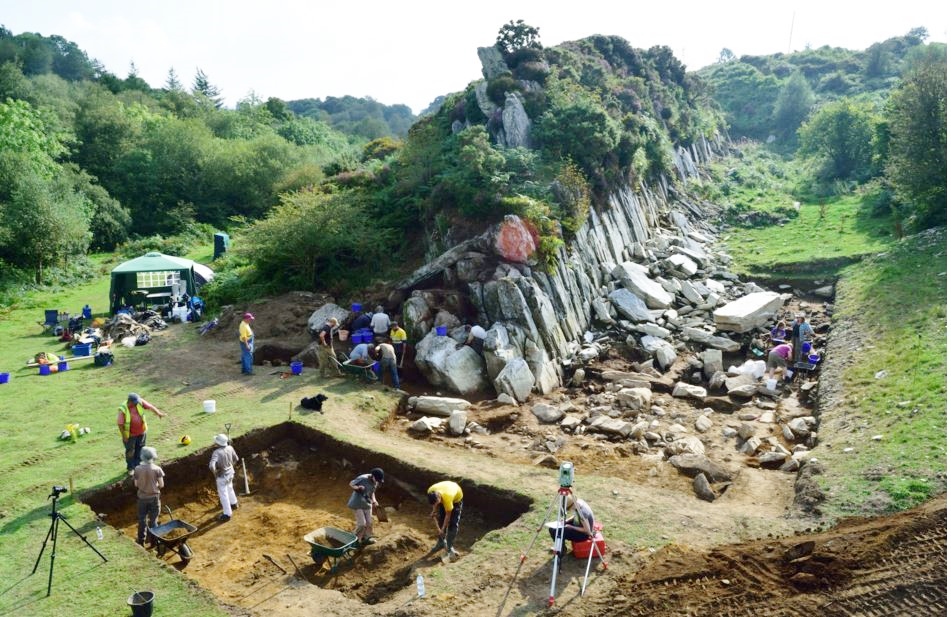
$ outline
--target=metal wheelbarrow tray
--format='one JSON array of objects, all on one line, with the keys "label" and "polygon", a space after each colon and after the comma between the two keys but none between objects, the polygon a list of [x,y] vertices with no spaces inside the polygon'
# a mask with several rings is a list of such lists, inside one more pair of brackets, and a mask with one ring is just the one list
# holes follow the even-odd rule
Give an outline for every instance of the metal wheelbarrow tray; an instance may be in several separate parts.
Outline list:
[{"label": "metal wheelbarrow tray", "polygon": [[303,538],[311,547],[311,556],[319,569],[327,558],[332,558],[330,573],[336,572],[340,558],[345,558],[352,563],[354,556],[360,545],[356,536],[352,533],[332,527],[322,527],[308,533]]},{"label": "metal wheelbarrow tray", "polygon": [[[166,550],[171,550],[177,553],[183,561],[188,561],[192,558],[193,554],[186,541],[191,534],[197,531],[197,527],[179,519],[174,519],[164,524],[149,528],[149,532],[154,539],[158,556],[164,556]],[[175,533],[182,529],[182,533]]]},{"label": "metal wheelbarrow tray", "polygon": [[369,365],[352,364],[349,360],[341,363],[338,361],[339,367],[345,374],[354,375],[362,378],[369,382],[377,381],[378,377],[373,369],[377,365],[376,361]]}]

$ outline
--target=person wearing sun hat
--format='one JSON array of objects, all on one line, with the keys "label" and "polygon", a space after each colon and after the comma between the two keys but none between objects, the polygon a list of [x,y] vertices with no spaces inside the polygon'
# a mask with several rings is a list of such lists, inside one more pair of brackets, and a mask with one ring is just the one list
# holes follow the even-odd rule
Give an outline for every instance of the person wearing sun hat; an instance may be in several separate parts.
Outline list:
[{"label": "person wearing sun hat", "polygon": [[217,518],[221,522],[227,522],[231,520],[233,510],[238,508],[238,502],[233,486],[233,481],[235,474],[235,465],[239,459],[234,449],[230,444],[228,436],[224,434],[217,434],[213,441],[215,447],[209,463],[209,468],[215,477],[217,491],[222,508],[222,514]]},{"label": "person wearing sun hat", "polygon": [[241,350],[241,356],[242,374],[253,375],[252,365],[254,346],[254,336],[250,324],[255,318],[252,313],[246,312],[243,316],[242,320],[239,326],[239,339]]},{"label": "person wearing sun hat", "polygon": [[384,471],[379,468],[374,468],[368,473],[359,475],[351,481],[349,485],[353,492],[348,500],[347,507],[354,511],[356,527],[354,533],[361,545],[373,544],[377,541],[372,536],[372,511],[374,506],[379,507],[375,494],[376,489],[384,482]]},{"label": "person wearing sun hat", "polygon": [[133,475],[133,483],[137,490],[137,506],[138,524],[136,541],[139,545],[143,545],[146,537],[146,529],[156,526],[159,513],[161,508],[160,497],[161,490],[164,486],[164,470],[156,464],[157,458],[157,451],[151,447],[142,447],[141,452],[141,463],[135,467]]}]

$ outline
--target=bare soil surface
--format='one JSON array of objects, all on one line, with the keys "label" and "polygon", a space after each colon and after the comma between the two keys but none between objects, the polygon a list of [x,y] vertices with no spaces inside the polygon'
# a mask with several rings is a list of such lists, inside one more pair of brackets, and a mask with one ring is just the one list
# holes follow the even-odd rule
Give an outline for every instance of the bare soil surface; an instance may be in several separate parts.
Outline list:
[{"label": "bare soil surface", "polygon": [[[215,522],[220,509],[210,473],[199,464],[193,484],[165,495],[174,516],[200,527],[187,541],[195,556],[182,568],[180,556],[169,552],[162,558],[214,593],[233,615],[521,615],[558,613],[576,615],[946,615],[946,495],[914,511],[872,519],[846,521],[820,532],[816,521],[794,506],[795,474],[763,469],[737,451],[736,439],[723,437],[722,429],[746,422],[763,437],[782,437],[771,418],[810,412],[792,393],[729,413],[712,412],[713,425],[703,437],[708,457],[736,472],[713,504],[694,497],[690,480],[656,454],[637,455],[628,443],[594,435],[568,436],[557,427],[539,424],[526,405],[505,408],[490,401],[477,402],[469,417],[489,429],[488,435],[412,437],[406,430],[407,419],[397,413],[399,394],[379,385],[365,385],[366,395],[353,396],[340,379],[281,379],[280,368],[257,365],[254,376],[239,375],[236,321],[195,343],[184,343],[181,325],[157,334],[146,351],[167,394],[161,406],[171,414],[152,428],[168,438],[211,425],[198,411],[202,400],[226,394],[249,404],[235,415],[237,429],[257,401],[296,400],[320,391],[330,395],[322,414],[308,415],[308,424],[390,457],[444,476],[516,491],[535,499],[536,508],[497,530],[484,520],[478,503],[467,503],[460,540],[462,559],[451,563],[424,557],[435,539],[426,505],[414,498],[382,499],[391,522],[375,524],[378,543],[360,551],[333,574],[314,563],[302,535],[323,525],[352,530],[347,483],[359,468],[315,455],[306,444],[289,444],[248,457],[252,494],[243,497],[240,471],[236,483],[241,506],[230,523]],[[605,526],[607,569],[593,563],[584,598],[579,595],[587,563],[569,557],[556,581],[553,608],[547,608],[553,571],[547,535],[525,550],[557,488],[557,473],[534,463],[545,454],[576,464],[577,493],[591,503]],[[282,315],[299,327],[279,326],[303,346],[307,341],[305,321],[311,310],[292,294],[254,307],[259,340],[281,337],[263,322]],[[690,427],[703,411],[697,406],[656,391],[654,398],[668,419]],[[584,407],[597,390],[566,390],[546,398],[552,404]],[[394,411],[387,422],[369,421],[360,396],[386,401]],[[128,502],[106,520],[133,538],[134,504]],[[417,573],[425,575],[427,596],[417,599],[413,582]],[[413,393],[430,391],[417,383]]]}]

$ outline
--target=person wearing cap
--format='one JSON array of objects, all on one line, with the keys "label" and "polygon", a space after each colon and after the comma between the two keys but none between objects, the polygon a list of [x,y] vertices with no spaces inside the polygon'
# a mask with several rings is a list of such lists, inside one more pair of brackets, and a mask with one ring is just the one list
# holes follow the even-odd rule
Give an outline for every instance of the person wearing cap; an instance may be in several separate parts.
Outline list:
[{"label": "person wearing cap", "polygon": [[383,337],[387,337],[390,327],[390,318],[384,311],[382,306],[378,305],[371,319],[371,327],[374,333],[374,337],[378,340]]},{"label": "person wearing cap", "polygon": [[243,316],[242,320],[239,326],[239,339],[241,350],[241,356],[242,374],[253,375],[252,367],[254,344],[254,336],[250,324],[255,318],[252,313],[246,312]]},{"label": "person wearing cap", "polygon": [[145,409],[152,411],[160,418],[164,418],[166,414],[150,403],[135,393],[130,393],[125,404],[119,406],[119,411],[117,417],[117,423],[120,435],[124,444],[127,472],[131,476],[141,457],[141,451],[146,444],[147,424],[144,414]]},{"label": "person wearing cap", "polygon": [[235,474],[235,465],[239,459],[234,449],[230,444],[228,436],[224,434],[217,434],[214,438],[214,449],[209,464],[209,468],[215,477],[217,491],[222,508],[222,513],[217,519],[222,522],[230,521],[233,510],[238,508],[238,502],[233,486],[233,481]]},{"label": "person wearing cap", "polygon": [[398,366],[401,367],[405,353],[405,347],[407,339],[407,335],[404,329],[399,326],[398,322],[394,321],[390,325],[390,332],[389,336],[398,360]]},{"label": "person wearing cap", "polygon": [[350,482],[349,486],[353,491],[346,506],[354,511],[356,527],[354,532],[360,544],[365,545],[373,544],[376,540],[372,537],[372,511],[374,506],[379,507],[375,494],[376,489],[384,482],[384,471],[379,468],[374,468],[368,473],[359,475]]},{"label": "person wearing cap", "polygon": [[342,372],[338,367],[333,346],[333,335],[339,323],[336,317],[331,317],[326,320],[324,325],[318,333],[318,360],[320,376],[323,378],[330,376],[332,371],[336,372],[337,376],[341,376]]},{"label": "person wearing cap", "polygon": [[457,558],[458,554],[454,548],[454,541],[458,533],[463,503],[463,493],[461,487],[455,482],[446,480],[433,484],[427,491],[427,498],[432,507],[431,517],[435,522],[438,533],[438,540],[431,552],[437,551],[444,546],[447,551],[447,556],[451,559]]},{"label": "person wearing cap", "polygon": [[[566,551],[565,541],[578,542],[589,540],[594,536],[595,517],[591,508],[584,500],[577,498],[572,494],[568,494],[565,498],[566,510],[565,514],[563,540],[561,546],[556,548],[556,557],[559,561],[563,558]],[[558,530],[558,525],[547,525],[549,533],[554,541]]]},{"label": "person wearing cap", "polygon": [[164,470],[156,464],[157,458],[157,451],[151,447],[143,447],[141,453],[141,463],[135,467],[133,475],[133,483],[137,490],[137,506],[138,524],[136,541],[139,545],[143,545],[146,537],[146,529],[156,526],[161,507],[160,498],[161,490],[164,486]]}]

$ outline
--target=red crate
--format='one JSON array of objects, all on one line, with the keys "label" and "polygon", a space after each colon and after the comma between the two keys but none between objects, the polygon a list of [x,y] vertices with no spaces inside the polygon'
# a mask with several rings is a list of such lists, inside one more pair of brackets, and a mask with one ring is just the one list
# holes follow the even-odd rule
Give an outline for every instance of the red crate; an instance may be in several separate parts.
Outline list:
[{"label": "red crate", "polygon": [[[575,558],[582,559],[587,559],[591,550],[591,540],[586,540],[584,541],[572,542],[573,554]],[[597,548],[603,557],[605,554],[605,544],[601,531],[596,532],[594,541],[596,542]],[[595,551],[593,556],[597,556],[597,551]]]}]

